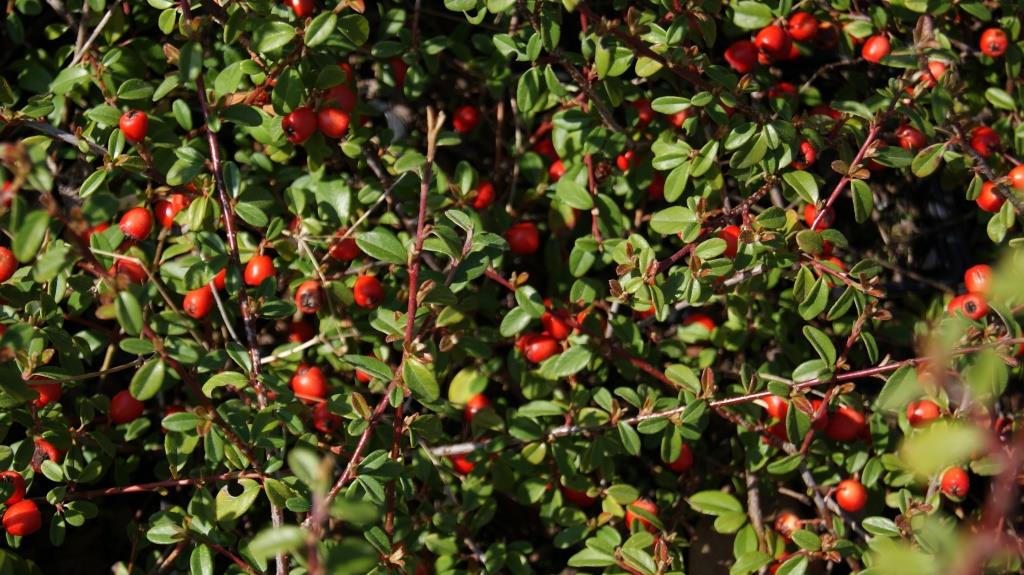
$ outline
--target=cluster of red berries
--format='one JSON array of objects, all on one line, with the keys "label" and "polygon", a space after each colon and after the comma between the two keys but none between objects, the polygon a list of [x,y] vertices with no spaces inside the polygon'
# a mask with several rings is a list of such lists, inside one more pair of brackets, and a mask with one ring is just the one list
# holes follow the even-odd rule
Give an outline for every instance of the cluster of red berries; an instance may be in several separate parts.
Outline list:
[{"label": "cluster of red berries", "polygon": [[777,61],[791,60],[800,56],[800,49],[797,43],[813,41],[825,47],[834,47],[836,41],[835,32],[831,25],[820,23],[815,16],[807,12],[798,11],[791,14],[786,22],[773,24],[764,27],[756,34],[753,40],[743,39],[733,42],[725,51],[724,56],[726,61],[733,69],[742,74],[746,74],[754,70],[757,64],[767,65]]},{"label": "cluster of red berries", "polygon": [[[983,184],[978,196],[975,200],[979,208],[986,212],[994,213],[999,212],[1005,202],[1005,197],[997,191],[997,183],[990,181]],[[1007,182],[1010,184],[1010,193],[1017,193],[1024,190],[1024,165],[1018,165],[1011,169],[1007,176]],[[975,138],[972,137],[971,144],[978,151],[978,147],[975,144]],[[995,135],[996,144],[998,144],[998,135]],[[986,156],[989,154],[981,154]]]},{"label": "cluster of red berries", "polygon": [[951,316],[959,312],[969,319],[976,321],[981,319],[987,314],[989,309],[986,298],[990,288],[992,271],[989,265],[981,264],[970,267],[964,274],[964,283],[968,293],[955,296],[947,305],[947,311]]},{"label": "cluster of red berries", "polygon": [[358,103],[354,70],[349,64],[343,62],[338,65],[345,73],[345,81],[322,92],[319,108],[315,111],[310,106],[301,106],[293,110],[282,119],[281,126],[288,141],[295,145],[302,144],[318,130],[327,137],[337,139],[342,137],[347,133],[350,123],[350,116],[354,111]]}]

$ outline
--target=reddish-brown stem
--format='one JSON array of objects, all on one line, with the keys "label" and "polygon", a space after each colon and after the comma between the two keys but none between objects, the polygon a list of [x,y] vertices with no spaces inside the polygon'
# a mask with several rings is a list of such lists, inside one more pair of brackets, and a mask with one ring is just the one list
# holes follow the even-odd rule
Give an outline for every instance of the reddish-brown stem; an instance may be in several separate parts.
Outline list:
[{"label": "reddish-brown stem", "polygon": [[584,159],[587,171],[588,183],[588,189],[594,204],[590,212],[592,220],[591,227],[591,233],[599,244],[603,241],[600,231],[599,224],[600,213],[597,201],[597,188],[592,158],[590,154],[585,154]]},{"label": "reddish-brown stem", "polygon": [[78,500],[86,500],[115,495],[139,493],[146,493],[163,489],[194,485],[199,485],[217,482],[244,479],[262,480],[263,476],[259,473],[247,472],[231,472],[214,475],[192,478],[164,480],[121,487],[115,487],[67,493],[63,500],[67,501]]}]

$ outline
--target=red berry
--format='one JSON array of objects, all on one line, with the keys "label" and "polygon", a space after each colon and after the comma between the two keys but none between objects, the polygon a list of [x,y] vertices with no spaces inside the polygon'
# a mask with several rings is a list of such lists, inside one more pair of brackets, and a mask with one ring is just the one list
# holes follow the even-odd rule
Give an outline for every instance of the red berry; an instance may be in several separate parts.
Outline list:
[{"label": "red berry", "polygon": [[14,273],[18,266],[16,259],[11,250],[6,247],[0,246],[0,283],[7,281]]},{"label": "red berry", "polygon": [[564,174],[566,170],[563,163],[561,159],[556,160],[549,166],[548,171],[549,180],[552,182],[557,182]]},{"label": "red berry", "polygon": [[693,114],[691,107],[683,110],[669,116],[668,119],[669,123],[678,128],[682,128],[682,127],[686,120],[690,118]]},{"label": "red berry", "polygon": [[922,82],[926,87],[934,87],[946,72],[947,64],[944,62],[936,60],[930,60],[927,65],[928,71],[924,75]]},{"label": "red berry", "polygon": [[652,516],[656,516],[658,512],[658,508],[652,501],[645,499],[639,499],[627,506],[625,514],[625,521],[628,529],[632,529],[634,523],[637,522],[649,531],[653,533],[657,531],[657,527],[649,520],[634,511],[635,510],[643,511]]},{"label": "red berry", "polygon": [[105,222],[96,225],[89,228],[82,234],[84,239],[86,243],[89,243],[93,234],[102,232],[109,229],[110,225]]},{"label": "red berry", "polygon": [[338,108],[324,107],[319,110],[317,114],[317,122],[319,129],[325,136],[336,139],[343,137],[348,130],[350,118],[348,113]]},{"label": "red berry", "polygon": [[[834,223],[835,217],[834,211],[829,207],[820,219],[817,225],[814,229],[818,231],[828,229]],[[808,227],[812,226],[816,217],[817,217],[818,211],[814,204],[807,204],[804,209],[804,220]]]},{"label": "red berry", "polygon": [[797,515],[791,512],[785,511],[778,515],[774,523],[775,528],[778,533],[787,539],[789,539],[793,532],[800,530],[802,528],[803,522]]},{"label": "red berry", "polygon": [[546,332],[557,340],[564,340],[568,338],[571,332],[571,329],[567,321],[566,313],[559,311],[545,311],[541,316],[540,320]]},{"label": "red berry", "polygon": [[403,88],[407,73],[408,66],[399,56],[394,56],[389,61],[389,62],[396,87]]},{"label": "red berry", "polygon": [[31,500],[22,500],[13,504],[5,511],[2,519],[4,527],[9,534],[15,536],[25,536],[30,535],[40,529],[42,522],[39,509],[35,502]]},{"label": "red berry", "polygon": [[795,96],[798,94],[798,90],[796,86],[789,82],[781,81],[768,88],[767,92],[767,96],[772,99],[779,98],[785,98]]},{"label": "red berry", "polygon": [[547,333],[525,335],[520,338],[519,346],[525,358],[532,363],[538,364],[559,352],[561,349],[556,339]]},{"label": "red berry", "polygon": [[36,392],[38,396],[33,403],[36,408],[41,408],[60,400],[62,393],[62,388],[60,383],[54,382],[46,383],[33,383],[29,386]]},{"label": "red berry", "polygon": [[144,240],[151,232],[153,225],[153,219],[151,214],[148,209],[141,207],[136,207],[128,211],[122,216],[119,226],[123,234],[129,238],[138,241]]},{"label": "red berry", "polygon": [[670,462],[667,462],[667,466],[673,471],[677,473],[682,473],[687,471],[692,467],[694,459],[691,448],[684,442],[676,459]]},{"label": "red berry", "polygon": [[478,210],[483,210],[490,206],[494,199],[495,193],[494,187],[492,183],[487,181],[483,181],[477,186],[476,191],[471,203],[474,208]]},{"label": "red berry", "polygon": [[726,248],[723,255],[727,258],[733,259],[737,254],[739,246],[739,238],[741,231],[739,227],[735,225],[729,225],[718,232],[717,237],[723,239],[726,243]]},{"label": "red berry", "polygon": [[295,293],[295,303],[300,312],[308,314],[314,314],[320,309],[322,293],[319,282],[312,280],[307,280],[297,287]]},{"label": "red berry", "polygon": [[989,290],[992,272],[990,266],[984,264],[981,264],[970,267],[964,274],[964,280],[967,291],[970,293],[986,294]]},{"label": "red berry", "polygon": [[645,126],[651,122],[654,118],[654,112],[651,106],[650,100],[644,98],[640,98],[629,103],[636,110],[638,121],[641,126]]},{"label": "red berry", "polygon": [[466,423],[470,423],[477,412],[485,408],[490,407],[491,403],[487,397],[483,394],[476,394],[468,400],[464,408],[464,416]]},{"label": "red berry", "polygon": [[896,130],[895,134],[901,147],[908,150],[916,150],[924,147],[927,142],[925,135],[920,131],[908,125],[902,125]]},{"label": "red berry", "polygon": [[41,470],[41,465],[43,461],[48,460],[58,464],[63,460],[63,452],[55,447],[52,443],[42,438],[37,438],[34,440],[35,450],[31,463],[33,470],[38,474]]},{"label": "red berry", "polygon": [[589,507],[595,503],[597,499],[588,495],[586,491],[576,490],[566,486],[559,484],[559,489],[566,500],[581,508],[585,508]]},{"label": "red berry", "polygon": [[467,459],[465,455],[461,454],[448,456],[456,472],[462,475],[468,475],[473,471],[475,464]]},{"label": "red berry", "polygon": [[178,212],[169,201],[161,200],[154,203],[154,213],[158,222],[166,229],[173,227],[175,217]]},{"label": "red berry", "polygon": [[967,472],[962,467],[951,467],[944,472],[941,481],[941,490],[946,496],[958,498],[963,497],[968,493],[970,482]]},{"label": "red berry", "polygon": [[456,110],[453,119],[453,126],[456,131],[463,134],[473,131],[480,124],[480,113],[476,107],[469,105],[463,105]]},{"label": "red berry", "polygon": [[847,406],[840,406],[834,413],[829,415],[828,421],[825,427],[825,433],[827,437],[835,441],[844,442],[852,441],[858,439],[862,434],[866,426],[866,421],[864,415],[859,411]]},{"label": "red berry", "polygon": [[736,71],[741,74],[746,74],[752,71],[757,64],[758,58],[758,49],[754,42],[747,40],[738,40],[732,44],[725,50],[724,57],[728,64]]},{"label": "red berry", "polygon": [[506,238],[513,253],[520,255],[529,255],[534,253],[539,249],[540,243],[539,233],[535,225],[531,222],[520,222],[510,227],[506,233]]},{"label": "red berry", "polygon": [[359,383],[367,384],[371,382],[373,378],[370,374],[361,370],[356,370],[356,378]]},{"label": "red berry", "polygon": [[839,506],[845,511],[851,513],[855,513],[863,509],[867,501],[867,492],[863,485],[856,479],[848,479],[839,483],[835,492],[835,499]]},{"label": "red berry", "polygon": [[996,185],[992,182],[985,182],[978,196],[975,200],[980,209],[987,212],[994,213],[999,211],[1005,201],[1002,195],[996,193]]},{"label": "red berry", "polygon": [[329,249],[330,256],[336,260],[345,262],[353,260],[358,257],[361,251],[358,246],[354,238],[348,237],[341,239],[345,232],[343,229],[336,234],[337,238],[331,245]]},{"label": "red berry", "polygon": [[988,311],[988,306],[986,301],[981,295],[972,293],[957,296],[952,299],[947,306],[947,312],[951,315],[955,315],[959,310],[966,318],[976,321],[984,317]]},{"label": "red berry", "polygon": [[811,13],[797,11],[791,14],[788,19],[787,28],[789,34],[793,40],[803,42],[809,40],[817,35],[819,26],[818,21]]},{"label": "red berry", "polygon": [[118,259],[112,268],[111,273],[118,275],[122,275],[128,279],[131,283],[141,284],[147,282],[148,275],[143,267],[134,261],[122,259]]},{"label": "red berry", "polygon": [[300,364],[290,381],[290,387],[295,394],[308,403],[313,399],[322,399],[326,397],[328,389],[326,379],[321,370],[315,366],[309,366],[305,364]]},{"label": "red berry", "polygon": [[784,420],[788,412],[789,404],[787,400],[777,395],[770,395],[760,400],[764,403],[765,409],[770,418],[778,420]]},{"label": "red berry", "polygon": [[247,263],[244,272],[244,280],[247,285],[252,286],[259,286],[266,278],[273,278],[276,274],[276,270],[272,259],[266,255],[259,254],[252,257]]},{"label": "red berry", "polygon": [[349,85],[344,84],[340,84],[329,88],[324,97],[324,102],[335,105],[344,112],[350,114],[354,111],[358,101],[357,95]]},{"label": "red berry", "polygon": [[145,139],[148,129],[148,118],[145,113],[137,110],[129,110],[120,116],[119,127],[127,141],[131,143],[138,143]]},{"label": "red berry", "polygon": [[216,289],[221,290],[225,289],[226,283],[226,277],[227,269],[223,267],[214,277],[212,281]]},{"label": "red berry", "polygon": [[214,303],[212,288],[208,285],[204,285],[199,288],[189,291],[186,295],[183,302],[183,308],[190,317],[197,319],[201,319],[205,317],[212,308]]},{"label": "red berry", "polygon": [[1008,37],[1002,29],[996,28],[989,28],[982,33],[979,44],[981,52],[987,56],[995,58],[1003,55],[1007,50],[1009,43]]},{"label": "red berry", "polygon": [[25,494],[25,482],[23,476],[16,471],[10,470],[0,472],[0,481],[7,483],[8,482],[12,484],[12,492],[4,502],[5,505],[11,505],[23,499]]},{"label": "red berry", "polygon": [[557,153],[550,138],[546,138],[536,142],[531,149],[551,162],[559,161],[559,158]]},{"label": "red berry", "polygon": [[862,47],[862,57],[866,60],[873,63],[878,63],[890,53],[891,47],[890,42],[887,36],[882,34],[869,37]]},{"label": "red berry", "polygon": [[940,408],[935,402],[928,400],[913,401],[907,405],[906,412],[907,418],[911,426],[917,428],[925,425],[940,416]]},{"label": "red berry", "polygon": [[311,16],[315,9],[315,0],[287,0],[287,3],[298,18],[305,18]]},{"label": "red berry", "polygon": [[327,402],[320,402],[313,408],[313,427],[322,433],[332,433],[338,429],[342,423],[342,418],[338,415],[330,413]]},{"label": "red berry", "polygon": [[1024,189],[1024,163],[1011,169],[1008,175],[1009,181],[1012,187],[1017,190]]},{"label": "red berry", "polygon": [[379,281],[375,276],[367,275],[362,275],[357,278],[353,287],[353,293],[356,304],[363,308],[372,309],[378,307],[384,296],[384,291]]},{"label": "red berry", "polygon": [[623,153],[617,156],[616,161],[616,165],[620,170],[624,172],[629,170],[632,166],[634,162],[635,153],[630,150]]},{"label": "red berry", "polygon": [[133,421],[139,417],[143,412],[144,408],[144,404],[131,395],[128,390],[122,390],[116,394],[111,398],[109,415],[111,420],[114,424],[121,424]]},{"label": "red berry", "polygon": [[1000,144],[1000,139],[998,133],[993,129],[987,126],[978,126],[971,131],[970,136],[970,146],[980,155],[985,158],[989,157]]},{"label": "red berry", "polygon": [[755,44],[760,51],[773,59],[784,59],[788,57],[792,44],[792,40],[788,32],[781,26],[773,24],[762,28],[755,37]]},{"label": "red berry", "polygon": [[682,322],[684,326],[688,326],[696,324],[704,327],[707,332],[710,333],[716,328],[715,322],[708,316],[702,313],[697,312],[689,315]]},{"label": "red berry", "polygon": [[313,327],[308,322],[302,321],[297,321],[289,323],[288,336],[288,341],[294,343],[303,343],[313,338],[315,334]]},{"label": "red berry", "polygon": [[316,131],[318,124],[318,118],[311,108],[303,106],[296,109],[284,117],[282,121],[282,128],[289,142],[293,144],[300,144],[308,139]]},{"label": "red berry", "polygon": [[803,158],[792,161],[792,166],[796,169],[801,170],[805,170],[816,162],[817,157],[816,150],[811,142],[805,139],[800,143],[800,153]]},{"label": "red berry", "polygon": [[661,174],[656,172],[652,175],[652,180],[647,189],[649,200],[656,201],[663,199],[664,195],[664,186],[665,182],[664,178]]}]

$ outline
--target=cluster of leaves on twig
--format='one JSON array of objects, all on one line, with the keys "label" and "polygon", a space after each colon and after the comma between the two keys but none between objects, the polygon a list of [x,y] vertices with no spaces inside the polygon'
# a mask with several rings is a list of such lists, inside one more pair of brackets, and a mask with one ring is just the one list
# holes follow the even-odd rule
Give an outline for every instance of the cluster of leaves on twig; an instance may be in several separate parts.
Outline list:
[{"label": "cluster of leaves on twig", "polygon": [[1019,2],[948,1],[450,0],[439,2],[271,0],[11,0],[0,39],[0,499],[6,538],[0,572],[231,573],[707,573],[799,575],[821,571],[875,574],[1019,572],[1022,567],[1017,485],[1024,462],[1019,363],[1024,266],[1016,220],[1024,206],[1019,77],[1023,59]]}]

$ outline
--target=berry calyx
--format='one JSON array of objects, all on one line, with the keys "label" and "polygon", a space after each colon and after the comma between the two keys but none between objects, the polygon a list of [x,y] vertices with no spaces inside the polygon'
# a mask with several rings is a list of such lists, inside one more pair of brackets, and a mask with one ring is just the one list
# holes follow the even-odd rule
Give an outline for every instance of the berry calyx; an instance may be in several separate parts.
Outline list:
[{"label": "berry calyx", "polygon": [[0,246],[0,283],[7,281],[14,273],[17,269],[18,266],[17,261],[13,253],[9,248]]},{"label": "berry calyx", "polygon": [[310,403],[316,399],[322,399],[326,397],[328,389],[326,379],[319,367],[300,364],[290,381],[290,387],[295,395],[304,401]]},{"label": "berry calyx", "polygon": [[139,417],[144,412],[144,404],[131,395],[128,390],[122,390],[116,394],[111,398],[109,414],[111,421],[115,424],[121,424],[133,421]]},{"label": "berry calyx", "polygon": [[268,278],[273,278],[276,274],[276,270],[272,259],[268,255],[259,254],[252,257],[247,263],[244,272],[244,280],[247,285],[252,286],[259,286],[262,282]]},{"label": "berry calyx", "polygon": [[756,66],[758,62],[758,48],[756,44],[749,40],[738,40],[729,46],[725,51],[724,56],[727,63],[737,72],[741,74],[746,74],[752,71]]},{"label": "berry calyx", "polygon": [[11,505],[23,499],[26,491],[24,478],[21,474],[14,470],[0,471],[0,482],[11,484],[11,493],[4,502],[5,505]]},{"label": "berry calyx", "polygon": [[362,275],[357,278],[353,287],[353,292],[355,303],[361,307],[369,309],[376,308],[380,303],[384,296],[384,291],[379,281],[375,276],[367,275]]},{"label": "berry calyx", "polygon": [[627,506],[625,514],[625,522],[628,529],[632,530],[634,523],[640,522],[638,524],[652,533],[656,532],[658,529],[651,521],[636,511],[644,512],[655,517],[658,513],[658,509],[655,503],[647,499],[639,499]]},{"label": "berry calyx", "polygon": [[464,408],[464,419],[467,424],[471,423],[476,413],[485,408],[490,407],[491,403],[487,397],[483,394],[476,394],[468,400]]},{"label": "berry calyx", "polygon": [[483,181],[478,184],[475,194],[471,202],[472,207],[478,210],[483,210],[490,206],[494,199],[495,193],[494,187],[492,183],[487,181]]},{"label": "berry calyx", "polygon": [[887,36],[882,34],[872,36],[867,39],[862,47],[862,57],[866,60],[873,63],[878,63],[890,53],[891,45]]},{"label": "berry calyx", "polygon": [[35,502],[31,500],[22,500],[13,504],[4,512],[2,520],[5,529],[10,535],[17,536],[26,536],[36,532],[40,529],[42,522],[39,509]]},{"label": "berry calyx", "polygon": [[318,124],[317,114],[310,108],[303,106],[294,110],[283,118],[282,123],[282,128],[288,141],[295,145],[300,144],[307,140],[316,131]]},{"label": "berry calyx", "polygon": [[992,276],[992,271],[990,266],[983,264],[978,264],[965,271],[964,276],[965,287],[969,293],[975,293],[983,295],[987,294],[989,290]]},{"label": "berry calyx", "polygon": [[968,474],[962,467],[951,467],[944,472],[941,481],[941,492],[951,498],[960,498],[965,496],[969,490],[970,483]]},{"label": "berry calyx", "polygon": [[145,139],[148,131],[148,118],[145,113],[137,110],[130,110],[122,114],[119,120],[119,128],[128,142],[133,143],[138,143]]},{"label": "berry calyx", "polygon": [[341,109],[330,107],[322,107],[317,114],[317,124],[319,129],[325,136],[337,139],[343,137],[348,130],[350,119],[349,114]]},{"label": "berry calyx", "polygon": [[137,207],[131,209],[124,214],[120,220],[119,227],[123,234],[132,240],[139,241],[143,240],[150,235],[153,225],[153,219],[149,210],[143,207]]},{"label": "berry calyx", "polygon": [[512,252],[519,255],[529,255],[534,253],[539,249],[540,243],[539,233],[536,226],[531,222],[521,222],[515,224],[508,229],[506,233],[506,238],[510,246]]},{"label": "berry calyx", "polygon": [[186,295],[183,301],[183,309],[189,316],[198,319],[204,318],[212,308],[214,302],[212,288],[208,285],[204,285],[199,288],[189,291]]},{"label": "berry calyx", "polygon": [[773,59],[779,60],[788,58],[792,44],[792,39],[786,29],[781,26],[773,24],[765,27],[760,30],[755,37],[755,44],[760,51]]},{"label": "berry calyx", "polygon": [[819,24],[817,18],[811,14],[806,12],[799,11],[791,14],[788,19],[787,24],[787,30],[791,38],[794,40],[802,42],[812,39],[818,32]]},{"label": "berry calyx", "polygon": [[480,114],[478,109],[471,105],[463,105],[456,110],[453,119],[453,126],[456,131],[462,134],[466,134],[474,130],[480,124]]},{"label": "berry calyx", "polygon": [[994,58],[1004,55],[1009,45],[1009,41],[1006,34],[1002,29],[996,28],[989,28],[982,33],[979,43],[979,47],[984,55]]},{"label": "berry calyx", "polygon": [[947,306],[947,311],[950,315],[954,315],[959,312],[969,319],[976,321],[984,317],[988,311],[988,306],[986,300],[980,294],[965,294],[954,297]]},{"label": "berry calyx", "polygon": [[975,200],[979,208],[986,212],[994,213],[1000,210],[1005,201],[1004,197],[996,192],[996,186],[994,182],[985,182],[978,196]]},{"label": "berry calyx", "polygon": [[295,303],[300,312],[308,314],[314,314],[318,312],[321,304],[322,292],[319,282],[312,280],[307,280],[297,287],[295,293]]},{"label": "berry calyx", "polygon": [[940,408],[935,402],[925,399],[911,402],[907,405],[906,414],[908,420],[911,426],[915,428],[922,427],[940,416]]},{"label": "berry calyx", "polygon": [[848,479],[839,483],[835,491],[835,499],[837,504],[845,511],[851,513],[859,512],[866,505],[867,499],[867,492],[863,485],[856,479]]},{"label": "berry calyx", "polygon": [[682,473],[687,471],[693,466],[694,458],[691,448],[684,442],[681,446],[680,451],[676,459],[670,462],[667,462],[667,466],[673,471],[677,473]]},{"label": "berry calyx", "polygon": [[729,225],[718,232],[717,237],[725,241],[726,243],[726,247],[724,253],[723,252],[724,257],[731,259],[737,255],[739,247],[739,237],[742,229],[735,225]]}]

